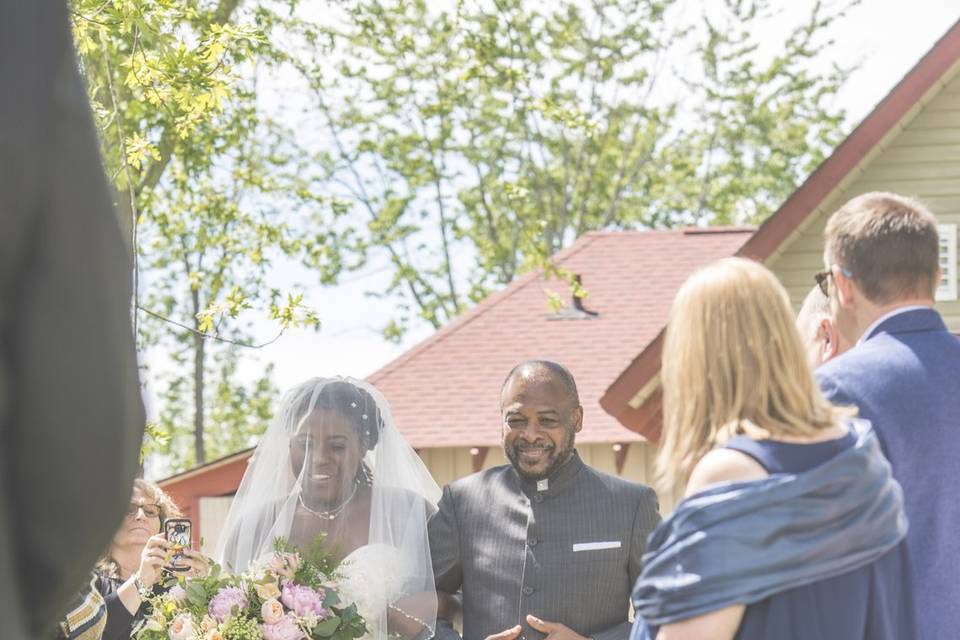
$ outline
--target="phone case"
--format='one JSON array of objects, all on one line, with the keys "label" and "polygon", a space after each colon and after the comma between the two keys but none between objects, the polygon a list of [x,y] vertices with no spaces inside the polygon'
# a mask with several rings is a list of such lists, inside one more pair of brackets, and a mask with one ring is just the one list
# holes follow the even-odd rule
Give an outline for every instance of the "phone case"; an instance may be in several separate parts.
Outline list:
[{"label": "phone case", "polygon": [[188,569],[179,563],[183,556],[182,549],[187,549],[192,547],[192,525],[190,519],[180,518],[166,520],[164,523],[164,534],[166,539],[174,546],[170,569],[178,571],[183,571]]}]

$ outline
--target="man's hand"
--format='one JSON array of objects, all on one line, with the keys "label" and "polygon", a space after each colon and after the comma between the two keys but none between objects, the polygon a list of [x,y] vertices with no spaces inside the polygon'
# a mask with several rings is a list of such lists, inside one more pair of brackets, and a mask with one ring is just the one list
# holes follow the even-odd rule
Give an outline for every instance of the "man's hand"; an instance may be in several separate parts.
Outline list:
[{"label": "man's hand", "polygon": [[528,615],[526,619],[530,626],[539,631],[546,634],[545,640],[589,640],[562,624],[545,621],[531,615]]},{"label": "man's hand", "polygon": [[511,628],[493,635],[487,636],[486,640],[513,640],[517,638],[522,631],[522,628],[519,624]]}]

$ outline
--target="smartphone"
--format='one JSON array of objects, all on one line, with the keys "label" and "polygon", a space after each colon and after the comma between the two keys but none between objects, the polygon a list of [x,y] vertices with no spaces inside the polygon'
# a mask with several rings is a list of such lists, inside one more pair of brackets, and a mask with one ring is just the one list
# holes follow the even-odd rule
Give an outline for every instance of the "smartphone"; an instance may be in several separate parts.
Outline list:
[{"label": "smartphone", "polygon": [[192,527],[190,519],[180,518],[172,518],[164,521],[164,534],[167,541],[171,543],[173,555],[172,554],[171,563],[168,568],[174,571],[187,571],[188,567],[182,564],[183,554],[183,549],[189,549],[192,545]]}]

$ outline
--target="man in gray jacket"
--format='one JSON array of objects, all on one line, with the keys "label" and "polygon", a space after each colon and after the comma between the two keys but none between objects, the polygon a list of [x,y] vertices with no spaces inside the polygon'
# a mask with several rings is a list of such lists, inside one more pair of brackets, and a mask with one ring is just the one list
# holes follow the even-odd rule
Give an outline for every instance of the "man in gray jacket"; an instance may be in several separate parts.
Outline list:
[{"label": "man in gray jacket", "polygon": [[[501,393],[505,452],[511,464],[484,470],[445,487],[438,511],[428,523],[437,590],[448,593],[462,591],[464,639],[533,640],[549,636],[554,640],[575,640],[589,636],[598,640],[626,639],[629,634],[629,596],[639,574],[647,537],[659,521],[657,498],[650,488],[601,473],[585,465],[574,448],[575,434],[582,429],[583,414],[573,377],[563,366],[549,361],[529,361],[517,366],[508,376]],[[455,633],[445,621],[439,621],[438,637]]]}]

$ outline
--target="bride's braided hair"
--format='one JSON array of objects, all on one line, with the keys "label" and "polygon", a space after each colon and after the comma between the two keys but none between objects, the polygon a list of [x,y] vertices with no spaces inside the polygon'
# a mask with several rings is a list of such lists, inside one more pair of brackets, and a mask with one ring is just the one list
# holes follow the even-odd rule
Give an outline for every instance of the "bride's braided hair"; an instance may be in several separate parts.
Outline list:
[{"label": "bride's braided hair", "polygon": [[303,393],[294,409],[295,420],[292,424],[298,424],[310,413],[319,409],[325,409],[335,411],[348,418],[352,428],[368,449],[374,449],[379,439],[379,433],[383,427],[383,420],[377,402],[367,390],[344,380],[323,381],[320,391],[313,393]]}]

